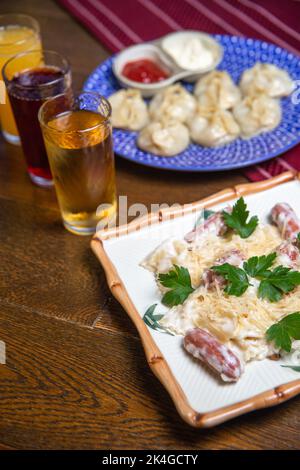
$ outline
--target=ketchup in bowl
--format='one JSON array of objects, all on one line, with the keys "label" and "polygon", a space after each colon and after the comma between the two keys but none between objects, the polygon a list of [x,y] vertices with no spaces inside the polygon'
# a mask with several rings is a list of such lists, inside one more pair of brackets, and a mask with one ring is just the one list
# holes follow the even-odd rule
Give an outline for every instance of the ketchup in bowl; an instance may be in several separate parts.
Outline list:
[{"label": "ketchup in bowl", "polygon": [[169,77],[169,73],[161,67],[157,63],[150,59],[143,58],[128,62],[124,66],[122,70],[122,75],[129,79],[133,81],[147,84],[161,81]]}]

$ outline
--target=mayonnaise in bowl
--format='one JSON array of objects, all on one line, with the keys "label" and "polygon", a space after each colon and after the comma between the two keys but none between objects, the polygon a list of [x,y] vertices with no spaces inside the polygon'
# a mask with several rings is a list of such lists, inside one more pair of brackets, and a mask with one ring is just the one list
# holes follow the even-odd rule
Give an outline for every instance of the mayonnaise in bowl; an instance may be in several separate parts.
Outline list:
[{"label": "mayonnaise in bowl", "polygon": [[215,67],[220,61],[222,57],[222,50],[219,44],[209,35],[195,31],[184,31],[172,33],[162,39],[161,46],[162,50],[171,57],[176,64],[181,68],[188,71],[206,71]]}]

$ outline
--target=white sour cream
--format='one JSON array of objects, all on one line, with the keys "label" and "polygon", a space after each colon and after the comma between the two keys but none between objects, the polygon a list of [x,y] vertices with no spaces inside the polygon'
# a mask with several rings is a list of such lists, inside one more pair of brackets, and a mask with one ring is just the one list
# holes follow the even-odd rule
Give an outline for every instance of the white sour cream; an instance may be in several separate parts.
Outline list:
[{"label": "white sour cream", "polygon": [[162,43],[162,48],[181,68],[192,71],[196,71],[208,68],[208,67],[212,66],[215,58],[212,50],[205,42],[202,38],[196,35],[189,35],[187,36],[178,34],[164,39]]}]

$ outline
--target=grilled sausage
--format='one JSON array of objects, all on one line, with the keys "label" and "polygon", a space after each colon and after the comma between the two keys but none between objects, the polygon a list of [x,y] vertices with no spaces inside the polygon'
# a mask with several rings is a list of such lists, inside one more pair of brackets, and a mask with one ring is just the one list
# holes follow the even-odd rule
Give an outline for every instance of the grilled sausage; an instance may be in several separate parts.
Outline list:
[{"label": "grilled sausage", "polygon": [[280,264],[286,267],[292,268],[296,268],[300,266],[300,252],[297,246],[291,242],[289,241],[285,241],[279,245],[276,250],[277,256],[277,258]]},{"label": "grilled sausage", "polygon": [[282,237],[287,240],[296,241],[298,233],[300,232],[300,222],[296,214],[289,204],[285,203],[277,203],[272,209],[271,213],[271,217],[273,221],[277,226],[280,231]]},{"label": "grilled sausage", "polygon": [[240,360],[227,346],[223,344],[212,334],[200,328],[194,328],[187,332],[184,338],[184,348],[193,356],[206,364],[220,375],[223,380],[227,382],[237,382],[243,373],[243,366]]},{"label": "grilled sausage", "polygon": [[[222,211],[220,211],[215,213],[210,216],[185,236],[185,240],[190,243],[196,240],[198,236],[199,236],[205,232],[209,232],[214,233],[218,236],[222,236],[226,232],[228,227],[225,223],[223,218]],[[229,206],[223,210],[230,213],[233,209]]]}]

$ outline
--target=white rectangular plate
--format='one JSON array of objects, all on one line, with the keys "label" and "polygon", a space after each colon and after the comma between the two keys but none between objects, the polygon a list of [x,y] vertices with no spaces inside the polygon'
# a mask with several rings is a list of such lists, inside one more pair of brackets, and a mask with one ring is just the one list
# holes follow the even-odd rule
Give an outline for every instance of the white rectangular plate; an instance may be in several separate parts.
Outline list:
[{"label": "white rectangular plate", "polygon": [[[278,362],[269,360],[259,361],[248,364],[245,373],[237,383],[221,383],[216,377],[186,354],[182,347],[182,337],[163,334],[148,328],[143,322],[142,318],[147,308],[154,303],[159,303],[159,294],[152,274],[138,264],[160,243],[171,236],[179,238],[193,228],[197,215],[202,207],[211,207],[217,210],[226,206],[228,200],[233,201],[243,193],[251,214],[257,214],[262,222],[266,222],[271,209],[276,202],[288,202],[300,216],[300,180],[289,172],[266,182],[241,185],[224,191],[202,201],[186,206],[180,210],[162,211],[118,229],[98,232],[92,242],[92,247],[104,267],[111,291],[123,306],[137,327],[143,343],[149,365],[171,395],[176,407],[183,419],[193,426],[202,427],[212,426],[248,411],[277,404],[290,398],[300,392],[300,374],[288,368],[282,368]],[[158,305],[157,311],[165,310],[164,306]]]}]

